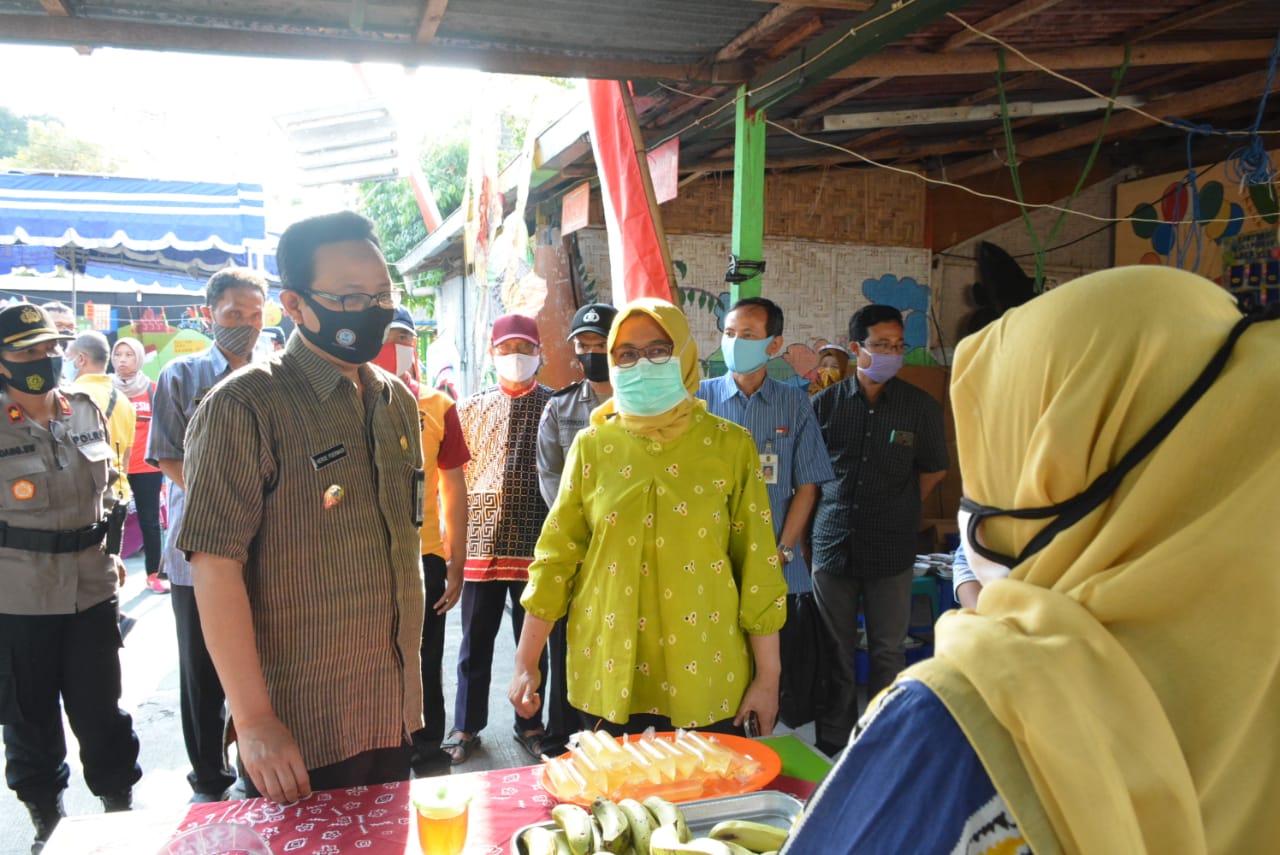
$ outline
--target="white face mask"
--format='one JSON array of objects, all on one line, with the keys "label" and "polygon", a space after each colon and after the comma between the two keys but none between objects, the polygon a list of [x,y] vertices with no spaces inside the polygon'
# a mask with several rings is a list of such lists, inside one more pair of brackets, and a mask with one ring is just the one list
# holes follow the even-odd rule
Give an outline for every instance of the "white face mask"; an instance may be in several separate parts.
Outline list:
[{"label": "white face mask", "polygon": [[503,379],[511,383],[525,383],[535,376],[540,366],[540,356],[514,353],[494,356],[495,371]]},{"label": "white face mask", "polygon": [[996,580],[1006,578],[1010,573],[1010,568],[983,556],[974,549],[969,538],[969,522],[972,515],[969,511],[960,510],[957,515],[957,520],[960,540],[965,552],[970,567],[984,587]]},{"label": "white face mask", "polygon": [[79,374],[79,369],[77,365],[77,357],[74,355],[64,357],[62,364],[61,375],[61,384],[68,385],[75,381]]}]

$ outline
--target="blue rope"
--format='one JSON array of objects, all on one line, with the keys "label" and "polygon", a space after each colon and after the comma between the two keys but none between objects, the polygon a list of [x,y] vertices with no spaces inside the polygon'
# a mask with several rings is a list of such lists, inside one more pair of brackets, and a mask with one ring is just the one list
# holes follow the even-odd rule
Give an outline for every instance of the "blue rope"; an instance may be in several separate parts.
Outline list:
[{"label": "blue rope", "polygon": [[1229,155],[1225,164],[1227,177],[1242,189],[1246,184],[1254,186],[1272,185],[1275,178],[1275,170],[1259,133],[1265,114],[1268,99],[1280,61],[1280,32],[1270,55],[1268,74],[1254,122],[1250,129],[1251,135],[1249,142]]},{"label": "blue rope", "polygon": [[[1176,255],[1175,266],[1180,269],[1193,271],[1198,269],[1203,245],[1203,231],[1200,221],[1201,212],[1196,170],[1192,150],[1193,142],[1197,134],[1206,134],[1214,132],[1212,126],[1199,126],[1189,123],[1184,123],[1188,128],[1186,148],[1188,172],[1182,183],[1189,187],[1189,211],[1183,212],[1183,219],[1188,225],[1185,235],[1175,237]],[[1186,263],[1187,255],[1194,243],[1195,258],[1189,267]],[[1177,225],[1174,223],[1175,235],[1177,235]]]}]

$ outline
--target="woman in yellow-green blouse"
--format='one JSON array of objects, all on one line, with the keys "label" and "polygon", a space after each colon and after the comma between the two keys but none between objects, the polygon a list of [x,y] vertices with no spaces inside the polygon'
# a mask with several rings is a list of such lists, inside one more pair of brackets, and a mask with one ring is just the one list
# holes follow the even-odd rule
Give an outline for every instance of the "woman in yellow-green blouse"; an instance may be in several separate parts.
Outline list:
[{"label": "woman in yellow-green blouse", "polygon": [[699,381],[697,352],[682,311],[665,301],[643,298],[624,307],[613,324],[608,341],[614,398],[596,410],[570,450],[560,491],[541,534],[522,603],[527,613],[517,652],[510,699],[523,716],[539,708],[537,659],[554,621],[568,614],[568,698],[590,727],[599,722],[616,734],[685,726],[733,732],[755,712],[762,733],[771,732],[777,713],[779,665],[777,632],[785,621],[786,586],[779,568],[768,502],[754,442],[745,429],[710,414],[693,396]]}]

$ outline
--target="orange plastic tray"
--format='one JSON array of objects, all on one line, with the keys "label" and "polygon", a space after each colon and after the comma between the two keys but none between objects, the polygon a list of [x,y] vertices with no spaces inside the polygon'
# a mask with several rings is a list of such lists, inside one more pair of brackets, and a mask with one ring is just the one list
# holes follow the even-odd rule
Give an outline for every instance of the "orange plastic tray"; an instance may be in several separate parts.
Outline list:
[{"label": "orange plastic tray", "polygon": [[[655,794],[673,803],[749,793],[763,789],[780,773],[782,765],[781,758],[771,747],[752,739],[735,735],[703,732],[705,736],[711,737],[728,748],[758,761],[762,766],[757,773],[743,782],[733,779],[717,779],[705,782],[697,791],[690,790],[690,782],[677,781],[644,787],[642,792],[620,794],[621,796],[642,799]],[[540,771],[542,787],[558,801],[589,806],[594,796],[607,794],[576,795],[567,798],[558,793],[548,775],[545,764]],[[675,740],[675,732],[658,732],[655,737]],[[623,737],[624,741],[636,741],[642,738],[639,734]]]}]

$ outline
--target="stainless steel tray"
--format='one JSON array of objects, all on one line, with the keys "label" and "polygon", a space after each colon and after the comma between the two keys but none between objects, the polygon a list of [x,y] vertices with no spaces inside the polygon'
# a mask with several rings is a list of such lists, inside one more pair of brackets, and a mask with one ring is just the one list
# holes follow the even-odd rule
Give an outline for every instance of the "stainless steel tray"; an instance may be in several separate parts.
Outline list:
[{"label": "stainless steel tray", "polygon": [[[726,820],[742,819],[769,824],[789,830],[803,808],[803,803],[789,794],[767,790],[756,792],[732,796],[679,803],[693,836],[705,836],[716,823]],[[539,825],[560,834],[559,827],[553,820],[524,826],[515,832],[512,838],[509,851],[515,855],[527,855],[520,841],[521,836],[528,828]]]}]

